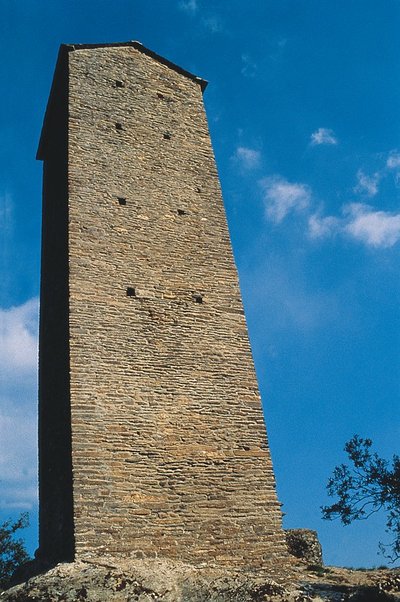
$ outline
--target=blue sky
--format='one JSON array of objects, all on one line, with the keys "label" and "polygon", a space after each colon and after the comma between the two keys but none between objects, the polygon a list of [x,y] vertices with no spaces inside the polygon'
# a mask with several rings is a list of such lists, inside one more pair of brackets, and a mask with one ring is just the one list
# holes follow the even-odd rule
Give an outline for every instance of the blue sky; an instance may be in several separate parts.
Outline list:
[{"label": "blue sky", "polygon": [[324,489],[334,466],[344,461],[343,444],[354,434],[372,438],[378,452],[387,458],[398,450],[400,417],[399,396],[399,358],[400,146],[399,0],[349,0],[185,0],[5,0],[0,3],[1,82],[0,111],[0,520],[28,509],[33,523],[26,536],[32,552],[35,548],[37,510],[36,491],[36,410],[37,322],[40,257],[41,167],[35,155],[59,44],[126,41],[134,39],[209,81],[205,100],[264,406],[285,526],[318,529],[327,563],[354,566],[383,564],[384,559],[376,554],[378,540],[388,541],[381,516],[351,527],[321,521],[320,506],[329,502]]}]

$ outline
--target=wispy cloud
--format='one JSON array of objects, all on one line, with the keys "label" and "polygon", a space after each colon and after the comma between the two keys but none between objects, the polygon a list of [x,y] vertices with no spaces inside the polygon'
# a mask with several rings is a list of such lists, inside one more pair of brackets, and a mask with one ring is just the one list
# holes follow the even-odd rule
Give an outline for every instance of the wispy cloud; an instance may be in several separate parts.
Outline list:
[{"label": "wispy cloud", "polygon": [[370,246],[377,247],[392,247],[400,238],[400,214],[391,213],[383,211],[378,211],[368,205],[361,203],[352,203],[344,206],[344,212],[346,223],[343,230],[352,237]]},{"label": "wispy cloud", "polygon": [[389,172],[393,173],[395,180],[396,184],[399,184],[400,180],[400,152],[396,150],[389,153],[386,164],[386,168]]},{"label": "wispy cloud", "polygon": [[0,497],[0,507],[7,508],[30,509],[37,500],[37,420],[33,412],[27,414],[26,409],[22,411],[11,407],[11,402],[2,400],[1,405],[7,407],[0,410],[0,478],[2,483]]},{"label": "wispy cloud", "polygon": [[181,0],[179,3],[179,8],[180,8],[188,13],[193,14],[197,12],[198,8],[198,4],[197,0]]},{"label": "wispy cloud", "polygon": [[388,157],[386,163],[387,168],[391,170],[396,169],[394,170],[400,169],[400,153],[397,151],[392,151],[390,152]]},{"label": "wispy cloud", "polygon": [[[252,299],[252,311],[259,315],[259,324],[262,329],[266,328],[270,334],[275,331],[296,331],[305,333],[311,332],[343,319],[343,313],[339,310],[337,297],[335,293],[327,292],[310,287],[302,276],[301,261],[298,256],[269,254],[264,252],[259,252],[251,265],[244,275],[246,282],[245,290],[250,291]],[[274,340],[270,336],[266,336],[264,340]],[[265,321],[265,314],[269,315],[269,320]]]},{"label": "wispy cloud", "polygon": [[312,239],[323,239],[337,235],[341,235],[375,248],[388,248],[394,246],[400,239],[400,213],[378,210],[367,204],[360,202],[347,203],[342,207],[340,216],[330,215],[324,215],[321,210],[313,212],[312,207],[313,195],[310,187],[302,183],[292,183],[280,176],[275,175],[261,180],[260,184],[262,188],[267,218],[277,224],[281,223],[290,213],[302,213],[306,215],[308,236]]},{"label": "wispy cloud", "polygon": [[14,208],[12,196],[6,192],[0,192],[0,268],[2,283],[2,299],[6,299],[6,292],[12,289],[11,281],[14,276],[15,260],[15,251],[14,228],[13,210]]},{"label": "wispy cloud", "polygon": [[256,76],[258,69],[256,62],[247,54],[242,54],[241,59],[242,62],[241,73],[244,77],[252,78]]},{"label": "wispy cloud", "polygon": [[311,146],[324,145],[337,145],[338,141],[332,129],[324,128],[320,128],[311,134]]},{"label": "wispy cloud", "polygon": [[[396,185],[400,184],[400,152],[396,149],[389,152],[385,157],[385,162],[383,166],[376,170],[371,174],[366,173],[364,169],[359,169],[356,175],[357,183],[353,190],[358,193],[372,197],[379,193],[379,186],[382,181],[388,178],[393,178]],[[379,156],[382,160],[382,155]]]},{"label": "wispy cloud", "polygon": [[336,217],[332,216],[322,216],[319,214],[314,214],[309,217],[308,223],[309,231],[309,236],[314,239],[323,238],[331,236],[337,232],[340,228],[340,219]]},{"label": "wispy cloud", "polygon": [[37,473],[36,443],[37,439],[36,401],[37,389],[37,350],[38,328],[38,299],[34,298],[19,306],[0,310],[0,480],[2,485],[0,496],[0,507],[8,509],[29,509],[36,503],[37,493],[36,477]]},{"label": "wispy cloud", "polygon": [[259,151],[243,146],[239,146],[236,150],[234,157],[235,160],[240,163],[241,166],[246,169],[253,169],[258,167],[260,163],[261,155]]},{"label": "wispy cloud", "polygon": [[12,200],[10,194],[2,194],[0,197],[0,232],[3,233],[9,231],[12,221]]},{"label": "wispy cloud", "polygon": [[269,44],[269,48],[270,50],[268,56],[269,60],[275,63],[279,62],[283,57],[286,45],[287,45],[288,39],[284,37],[281,37],[276,40],[271,40]]},{"label": "wispy cloud", "polygon": [[363,170],[359,169],[357,173],[357,178],[358,182],[354,190],[356,192],[365,193],[370,197],[374,196],[378,193],[379,189],[379,183],[383,175],[379,172],[375,172],[374,174],[370,175],[365,174]]},{"label": "wispy cloud", "polygon": [[375,209],[369,205],[362,203],[350,203],[343,206],[341,217],[327,216],[324,217],[317,214],[311,215],[308,222],[309,230],[309,236],[314,239],[319,238],[325,238],[337,234],[341,234],[363,243],[368,246],[378,248],[389,248],[396,244],[400,239],[400,214],[381,211]]},{"label": "wispy cloud", "polygon": [[311,190],[307,185],[299,183],[292,183],[279,176],[272,176],[261,180],[260,184],[263,190],[265,207],[267,217],[276,223],[281,223],[290,212],[300,212],[308,208],[311,200]]},{"label": "wispy cloud", "polygon": [[223,28],[221,21],[215,16],[210,16],[203,19],[203,25],[212,33],[217,33],[222,32]]},{"label": "wispy cloud", "polygon": [[28,371],[35,370],[37,366],[37,340],[38,318],[38,299],[36,298],[30,300],[22,305],[8,309],[0,309],[0,362],[3,374],[10,369],[13,372]]},{"label": "wispy cloud", "polygon": [[[219,17],[215,15],[211,14],[204,16],[204,11],[203,9],[200,21],[201,26],[210,32],[214,34],[218,33],[223,31],[223,26],[221,21]],[[200,4],[199,0],[180,0],[178,7],[190,16],[193,17],[199,13],[200,13]]]},{"label": "wispy cloud", "polygon": [[369,176],[360,168],[357,173],[358,184],[353,188],[353,192],[358,194],[361,199],[346,203],[342,207],[338,215],[325,215],[321,204],[316,209],[316,199],[311,188],[307,184],[296,182],[290,182],[280,175],[276,175],[262,179],[259,183],[263,191],[266,217],[274,223],[279,224],[290,214],[302,214],[302,223],[306,222],[307,234],[310,239],[320,240],[335,236],[339,236],[348,238],[372,248],[381,249],[392,247],[400,241],[400,212],[380,210],[364,202],[365,196],[372,197],[378,194],[380,181],[388,177],[397,178],[400,182],[400,151],[394,150],[384,156],[384,165]]}]

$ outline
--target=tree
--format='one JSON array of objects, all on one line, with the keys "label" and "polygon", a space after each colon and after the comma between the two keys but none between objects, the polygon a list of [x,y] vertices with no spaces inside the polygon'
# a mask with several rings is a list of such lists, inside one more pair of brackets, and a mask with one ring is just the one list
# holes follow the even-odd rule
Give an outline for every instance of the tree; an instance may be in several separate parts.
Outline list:
[{"label": "tree", "polygon": [[386,526],[386,531],[392,533],[394,537],[393,541],[388,545],[379,544],[381,553],[393,563],[400,558],[400,456],[394,455],[391,463],[387,460],[380,458],[377,453],[371,451],[372,441],[355,435],[351,440],[346,443],[344,449],[352,463],[350,468],[344,464],[336,467],[327,485],[328,496],[338,496],[338,500],[330,506],[321,507],[323,518],[330,520],[339,518],[344,525],[349,525],[352,521],[366,519],[374,513],[383,510],[387,513]]},{"label": "tree", "polygon": [[13,573],[20,565],[29,560],[29,557],[25,549],[24,544],[22,539],[15,539],[16,532],[27,527],[29,523],[28,514],[23,512],[18,519],[14,522],[9,519],[0,526],[0,589],[6,588]]}]

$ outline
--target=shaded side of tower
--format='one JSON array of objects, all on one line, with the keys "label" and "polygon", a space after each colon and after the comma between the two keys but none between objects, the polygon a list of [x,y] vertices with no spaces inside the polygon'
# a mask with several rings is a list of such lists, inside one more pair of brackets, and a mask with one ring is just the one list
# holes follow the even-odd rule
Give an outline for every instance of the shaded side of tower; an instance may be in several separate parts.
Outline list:
[{"label": "shaded side of tower", "polygon": [[284,559],[286,552],[271,460],[238,282],[202,98],[205,82],[135,43],[65,47],[61,48],[38,154],[44,161],[44,188],[40,357],[40,546],[41,555],[56,560],[103,553],[149,557],[160,556],[192,562],[214,561],[221,564],[255,566]]}]

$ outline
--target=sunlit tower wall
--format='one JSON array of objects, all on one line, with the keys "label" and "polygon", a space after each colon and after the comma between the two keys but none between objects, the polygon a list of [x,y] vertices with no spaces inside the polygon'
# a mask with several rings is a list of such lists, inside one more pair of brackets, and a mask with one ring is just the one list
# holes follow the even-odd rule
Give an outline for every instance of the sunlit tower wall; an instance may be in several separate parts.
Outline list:
[{"label": "sunlit tower wall", "polygon": [[40,337],[40,472],[40,555],[51,560],[66,560],[96,554],[174,558],[191,562],[207,562],[252,567],[281,561],[286,555],[279,505],[237,276],[202,98],[205,82],[133,41],[121,44],[63,45],[60,51],[37,156],[44,161],[43,232]]}]

